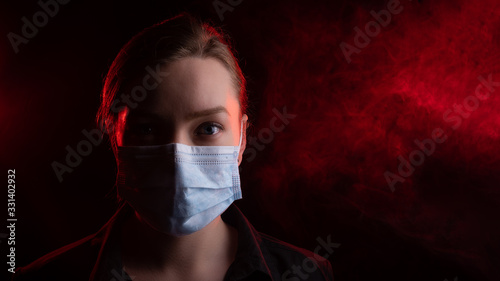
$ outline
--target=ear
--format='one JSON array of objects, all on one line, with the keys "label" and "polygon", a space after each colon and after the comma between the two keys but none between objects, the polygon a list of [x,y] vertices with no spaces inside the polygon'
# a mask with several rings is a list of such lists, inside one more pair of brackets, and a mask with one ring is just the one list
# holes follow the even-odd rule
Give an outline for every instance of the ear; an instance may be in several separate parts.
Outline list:
[{"label": "ear", "polygon": [[242,157],[246,147],[246,132],[249,124],[248,121],[248,117],[245,113],[242,117],[243,126],[242,127],[242,139],[240,148],[239,152],[238,161],[238,165],[240,165],[242,160]]}]

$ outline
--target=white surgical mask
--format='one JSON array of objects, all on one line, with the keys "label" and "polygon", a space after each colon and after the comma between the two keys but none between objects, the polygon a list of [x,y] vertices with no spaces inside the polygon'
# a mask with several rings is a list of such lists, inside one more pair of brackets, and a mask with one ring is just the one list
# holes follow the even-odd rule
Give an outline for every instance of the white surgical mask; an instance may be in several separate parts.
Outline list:
[{"label": "white surgical mask", "polygon": [[242,139],[243,123],[242,121],[238,146],[191,146],[177,143],[149,146],[120,146],[117,153],[118,171],[117,184],[118,194],[130,204],[146,223],[157,230],[171,235],[178,236],[190,234],[203,228],[221,214],[236,200],[242,198],[238,165],[238,157]]}]

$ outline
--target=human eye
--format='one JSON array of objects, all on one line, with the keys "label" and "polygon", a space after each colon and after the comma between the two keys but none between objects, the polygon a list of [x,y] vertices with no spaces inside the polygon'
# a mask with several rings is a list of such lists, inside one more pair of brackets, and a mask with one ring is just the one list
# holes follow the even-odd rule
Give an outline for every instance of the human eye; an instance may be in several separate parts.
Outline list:
[{"label": "human eye", "polygon": [[154,125],[150,123],[137,123],[135,124],[130,124],[129,128],[129,132],[133,135],[135,136],[144,137],[152,135],[155,133]]},{"label": "human eye", "polygon": [[195,133],[197,134],[195,135],[214,135],[218,133],[222,130],[224,130],[223,126],[217,123],[213,122],[206,122],[198,127]]}]

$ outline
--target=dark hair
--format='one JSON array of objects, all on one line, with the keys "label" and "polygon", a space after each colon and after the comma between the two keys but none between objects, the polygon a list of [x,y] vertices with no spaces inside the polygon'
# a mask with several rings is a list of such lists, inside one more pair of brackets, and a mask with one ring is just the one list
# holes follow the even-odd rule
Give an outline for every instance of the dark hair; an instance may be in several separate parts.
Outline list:
[{"label": "dark hair", "polygon": [[248,102],[246,90],[246,81],[235,57],[232,49],[224,33],[210,25],[201,21],[186,13],[182,13],[172,18],[144,29],[123,46],[111,65],[105,78],[101,98],[101,103],[96,120],[99,127],[105,132],[109,134],[113,149],[116,149],[116,141],[114,132],[118,113],[113,110],[113,104],[119,92],[124,91],[131,81],[145,74],[148,66],[154,68],[159,64],[167,64],[176,60],[187,57],[214,58],[221,62],[229,71],[236,90],[239,95],[239,103],[242,115],[246,113]]}]

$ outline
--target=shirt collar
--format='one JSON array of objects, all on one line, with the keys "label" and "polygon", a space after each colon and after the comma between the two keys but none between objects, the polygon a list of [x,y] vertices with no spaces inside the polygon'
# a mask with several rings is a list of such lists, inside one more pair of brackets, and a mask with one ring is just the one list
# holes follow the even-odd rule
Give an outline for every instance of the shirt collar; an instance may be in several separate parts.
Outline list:
[{"label": "shirt collar", "polygon": [[266,249],[262,245],[262,236],[253,227],[237,206],[235,204],[231,204],[225,212],[221,216],[224,221],[238,230],[238,247],[235,260],[231,265],[226,275],[226,280],[237,280],[248,276],[257,271],[266,275],[271,279],[271,273],[265,260],[264,256],[269,256]]},{"label": "shirt collar", "polygon": [[[268,280],[272,280],[270,271],[264,257],[268,255],[267,250],[262,245],[262,238],[235,204],[231,204],[225,212],[221,216],[224,221],[238,230],[238,247],[235,259],[229,268],[226,274],[225,280],[238,280],[249,276],[253,274],[257,274],[268,277]],[[120,229],[124,220],[135,212],[128,203],[125,202],[120,205],[118,209],[108,222],[98,231],[92,241],[93,244],[101,244],[98,257],[91,274],[89,281],[125,281],[132,280],[123,270],[121,259],[120,246]]]},{"label": "shirt collar", "polygon": [[130,280],[122,269],[121,256],[119,244],[120,244],[120,231],[119,231],[124,220],[134,213],[132,208],[124,201],[119,207],[115,213],[110,219],[97,233],[95,237],[92,241],[93,244],[99,244],[101,245],[97,259],[90,276],[89,281],[111,281],[115,280],[120,281]]}]

